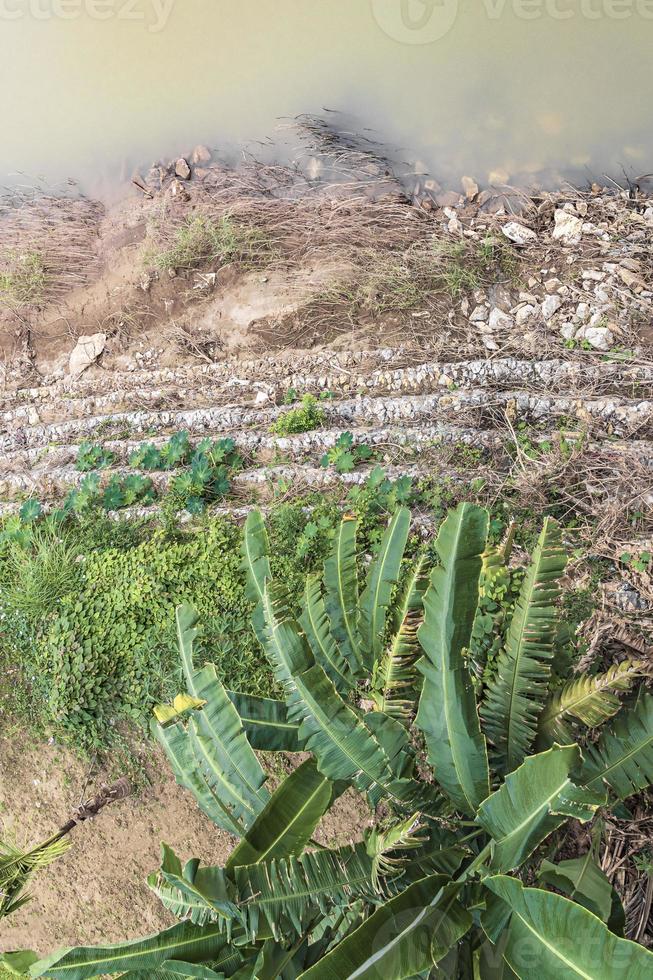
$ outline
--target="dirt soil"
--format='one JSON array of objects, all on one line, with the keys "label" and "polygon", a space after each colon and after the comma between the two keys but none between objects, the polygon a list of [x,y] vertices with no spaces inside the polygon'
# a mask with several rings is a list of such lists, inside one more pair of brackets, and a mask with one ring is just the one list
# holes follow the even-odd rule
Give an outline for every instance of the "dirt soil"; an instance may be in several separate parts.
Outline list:
[{"label": "dirt soil", "polygon": [[[161,841],[167,842],[184,861],[196,855],[205,864],[223,864],[234,845],[234,839],[202,814],[191,795],[176,784],[163,753],[148,745],[146,771],[150,785],[126,800],[109,805],[95,818],[80,824],[71,835],[73,845],[63,857],[33,879],[30,890],[34,900],[2,923],[0,930],[0,951],[30,948],[43,955],[61,946],[116,942],[155,932],[176,922],[146,885],[146,876],[159,866]],[[0,737],[0,838],[14,837],[20,844],[30,844],[46,838],[69,819],[73,809],[105,781],[112,782],[116,775],[99,772],[89,782],[89,764],[61,746],[34,743],[25,749],[26,735],[15,731],[8,737]],[[362,800],[348,791],[319,826],[315,839],[324,844],[346,844],[358,835],[371,816]]]}]

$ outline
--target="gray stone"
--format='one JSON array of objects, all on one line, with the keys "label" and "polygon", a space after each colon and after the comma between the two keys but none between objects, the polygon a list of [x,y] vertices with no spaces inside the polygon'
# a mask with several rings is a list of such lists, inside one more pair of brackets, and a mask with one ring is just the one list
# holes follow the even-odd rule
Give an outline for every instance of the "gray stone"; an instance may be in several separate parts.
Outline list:
[{"label": "gray stone", "polygon": [[489,320],[489,326],[491,330],[510,330],[514,325],[514,319],[496,306],[490,313]]},{"label": "gray stone", "polygon": [[485,305],[477,305],[473,311],[470,317],[470,322],[474,323],[483,322],[487,320],[489,315],[489,308]]},{"label": "gray stone", "polygon": [[545,321],[549,321],[561,307],[563,302],[561,296],[555,295],[550,295],[545,298],[542,304],[542,314]]},{"label": "gray stone", "polygon": [[518,326],[523,326],[529,322],[536,315],[536,307],[530,304],[526,304],[516,311],[515,319]]},{"label": "gray stone", "polygon": [[176,161],[175,168],[175,172],[176,176],[183,180],[189,180],[191,176],[191,169],[185,158],[181,157]]}]

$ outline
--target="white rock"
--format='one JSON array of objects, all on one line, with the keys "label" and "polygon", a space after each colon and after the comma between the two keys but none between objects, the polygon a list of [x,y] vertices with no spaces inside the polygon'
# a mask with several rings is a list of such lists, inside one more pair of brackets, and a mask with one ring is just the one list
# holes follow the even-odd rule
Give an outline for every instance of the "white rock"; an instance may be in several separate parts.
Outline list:
[{"label": "white rock", "polygon": [[577,325],[570,322],[567,322],[562,325],[560,329],[560,333],[565,340],[570,340],[574,339],[577,333],[578,329]]},{"label": "white rock", "polygon": [[514,319],[496,306],[490,313],[489,320],[489,326],[491,330],[508,330],[512,328],[514,324]]},{"label": "white rock", "polygon": [[473,311],[470,317],[470,322],[475,323],[479,322],[483,322],[487,320],[489,315],[489,308],[485,305],[477,305]]},{"label": "white rock", "polygon": [[598,270],[592,269],[587,270],[583,270],[582,275],[582,280],[591,280],[599,282],[603,281],[605,277],[605,273]]},{"label": "white rock", "polygon": [[523,326],[531,320],[536,315],[536,307],[532,305],[528,304],[519,309],[516,314],[515,318],[517,326]]},{"label": "white rock", "polygon": [[563,299],[559,296],[554,294],[546,297],[542,304],[542,314],[545,321],[550,320],[560,308],[562,305]]},{"label": "white rock", "polygon": [[583,224],[580,218],[573,214],[567,211],[559,209],[555,211],[555,226],[552,235],[553,239],[561,241],[566,244],[576,244],[580,241],[583,230]]},{"label": "white rock", "polygon": [[503,226],[501,230],[505,237],[519,245],[524,245],[530,242],[537,240],[537,234],[533,231],[517,222],[513,221]]},{"label": "white rock", "polygon": [[544,283],[545,289],[548,294],[553,294],[557,292],[562,285],[561,280],[557,278],[553,278],[548,280]]},{"label": "white rock", "polygon": [[482,341],[486,349],[493,351],[499,350],[499,346],[496,342],[490,335],[485,335],[482,337]]},{"label": "white rock", "polygon": [[104,350],[106,342],[106,334],[102,333],[80,336],[76,346],[71,353],[69,361],[69,372],[71,376],[77,377],[87,368],[97,360]]},{"label": "white rock", "polygon": [[611,330],[606,327],[597,327],[590,326],[581,328],[576,335],[577,340],[581,339],[586,341],[595,349],[603,351],[608,351],[614,346],[614,336]]}]

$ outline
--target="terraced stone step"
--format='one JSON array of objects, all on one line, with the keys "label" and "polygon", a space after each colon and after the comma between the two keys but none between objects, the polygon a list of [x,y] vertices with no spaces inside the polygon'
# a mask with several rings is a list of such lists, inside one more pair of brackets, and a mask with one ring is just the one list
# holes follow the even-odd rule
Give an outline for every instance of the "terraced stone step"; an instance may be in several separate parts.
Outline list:
[{"label": "terraced stone step", "polygon": [[[326,424],[343,428],[365,425],[384,425],[400,423],[407,426],[432,424],[437,419],[443,420],[459,417],[464,413],[481,429],[488,425],[487,420],[505,416],[513,420],[533,424],[560,419],[573,419],[579,425],[601,428],[609,434],[646,436],[650,432],[653,419],[653,400],[638,400],[610,396],[586,399],[560,395],[538,395],[525,391],[491,391],[483,388],[425,395],[407,395],[395,397],[364,397],[323,403]],[[6,455],[24,448],[46,447],[50,444],[105,438],[117,433],[137,434],[142,437],[183,430],[195,435],[228,434],[244,429],[268,429],[272,423],[288,410],[285,406],[261,409],[232,406],[216,406],[208,408],[158,412],[146,411],[119,413],[57,423],[26,425],[3,436],[0,440],[0,452]]]},{"label": "terraced stone step", "polygon": [[[448,446],[478,448],[493,451],[493,467],[508,470],[514,457],[506,452],[510,431],[487,430],[482,432],[461,427],[425,427],[416,428],[353,430],[354,445],[363,444],[377,450],[377,462],[389,474],[395,471],[410,475],[441,475],[444,464],[450,473],[456,471],[451,465],[443,462],[443,450]],[[341,434],[340,430],[317,430],[293,436],[281,438],[253,433],[235,433],[236,448],[245,456],[247,468],[234,475],[232,485],[245,487],[285,478],[302,483],[305,474],[311,486],[330,485],[340,475],[319,465],[323,454],[334,446]],[[27,455],[15,454],[11,467],[0,476],[0,499],[35,496],[43,501],[60,497],[83,481],[87,474],[75,468],[78,446],[54,448],[40,460],[30,460]],[[595,462],[602,461],[609,466],[624,462],[650,468],[653,480],[653,441],[583,440],[582,445]],[[159,491],[163,491],[174,476],[182,472],[184,468],[168,471],[141,471],[128,466],[130,454],[141,444],[133,441],[105,442],[105,447],[116,455],[115,463],[99,472],[103,485],[114,476],[121,478],[137,473],[151,479]],[[533,442],[554,446],[561,436],[559,431],[539,433]],[[468,466],[466,476],[470,479],[478,477],[485,468],[483,463],[474,463],[473,470]],[[353,474],[343,474],[344,480],[357,481],[362,469]],[[580,435],[569,434],[564,437],[570,443],[577,441]],[[279,462],[279,455],[287,456],[289,463]],[[162,446],[164,439],[155,439],[154,445]],[[265,466],[263,457],[271,457],[272,461]],[[464,459],[457,471],[465,470]]]},{"label": "terraced stone step", "polygon": [[[528,388],[534,392],[572,391],[579,397],[585,392],[631,396],[653,394],[653,366],[556,360],[528,361],[511,358],[459,361],[426,361],[398,367],[406,356],[399,351],[386,351],[379,354],[389,355],[381,366],[362,374],[359,360],[346,370],[340,365],[319,365],[333,373],[298,373],[296,364],[284,364],[285,374],[275,376],[276,362],[239,362],[130,375],[112,374],[85,382],[61,383],[0,394],[0,420],[8,427],[91,417],[141,409],[194,409],[213,405],[277,400],[291,387],[302,393],[332,391],[336,394],[414,392],[428,393],[442,387]],[[368,361],[374,356],[366,353]]]}]

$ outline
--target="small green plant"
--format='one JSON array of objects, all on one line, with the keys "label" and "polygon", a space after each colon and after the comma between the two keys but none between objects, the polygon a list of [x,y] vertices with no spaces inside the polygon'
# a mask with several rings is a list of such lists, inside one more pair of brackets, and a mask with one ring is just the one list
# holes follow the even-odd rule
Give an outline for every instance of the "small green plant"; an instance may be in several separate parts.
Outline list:
[{"label": "small green plant", "polygon": [[24,524],[29,524],[36,520],[42,515],[43,509],[40,501],[34,498],[31,498],[23,503],[19,510],[19,515],[20,521]]},{"label": "small green plant", "polygon": [[13,251],[6,251],[0,263],[0,299],[19,306],[38,303],[43,300],[48,282],[47,274],[42,256],[37,251],[30,251],[23,253],[17,253]]},{"label": "small green plant", "polygon": [[620,560],[622,563],[627,565],[640,574],[646,573],[653,560],[653,553],[646,550],[638,553],[627,552],[621,553]]},{"label": "small green plant", "polygon": [[352,432],[344,432],[337,440],[334,446],[321,458],[321,466],[325,468],[332,466],[340,474],[353,472],[357,465],[369,461],[373,455],[372,449],[364,443],[354,446]]},{"label": "small green plant", "polygon": [[111,466],[115,461],[115,454],[98,444],[92,444],[87,441],[85,441],[80,444],[76,461],[76,467],[78,471],[87,472],[107,468]]},{"label": "small green plant", "polygon": [[302,433],[316,429],[324,425],[326,418],[324,410],[320,407],[317,399],[312,394],[304,394],[300,406],[282,414],[271,424],[271,431],[278,436],[285,436]]}]

